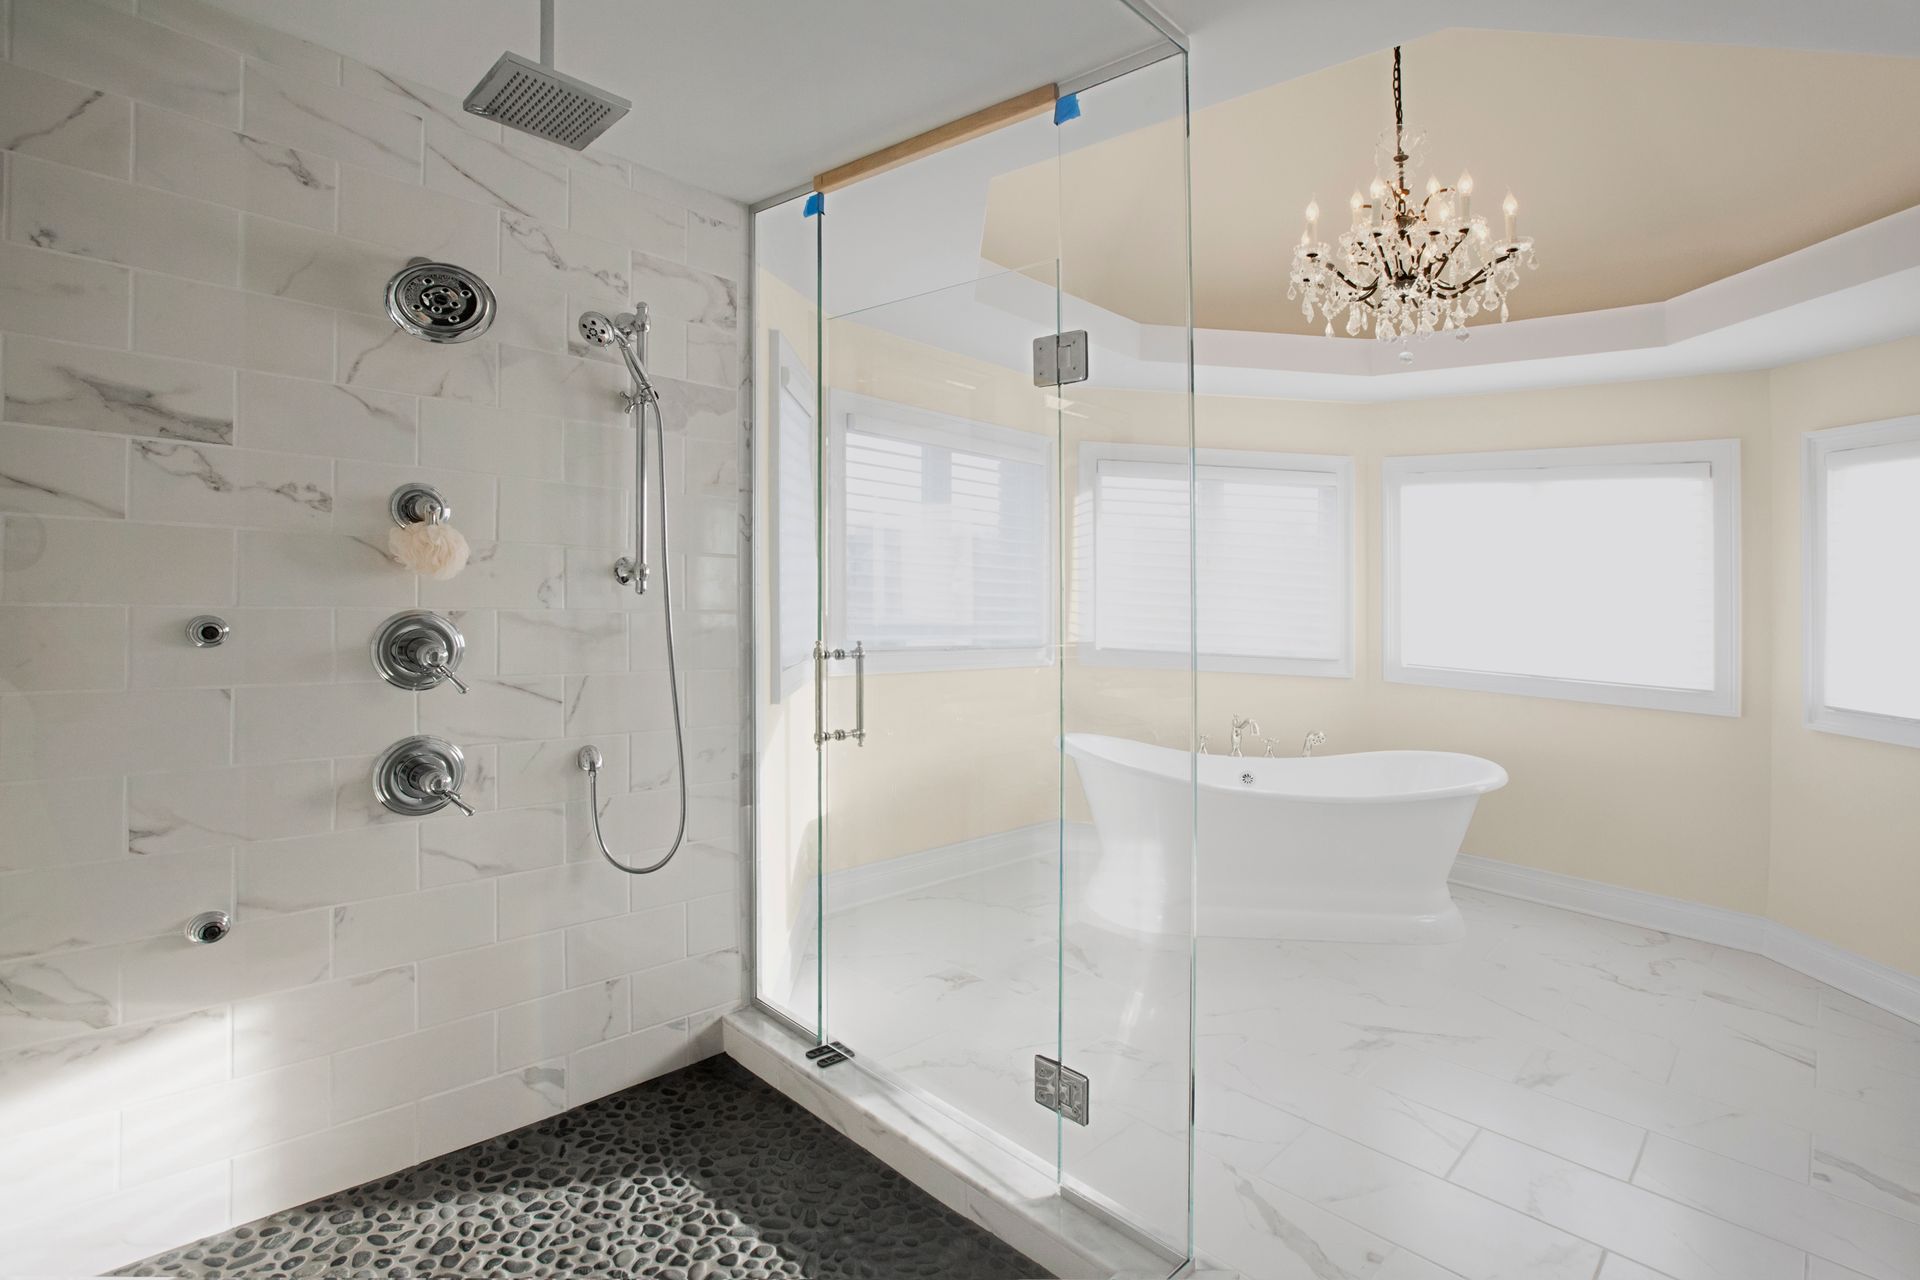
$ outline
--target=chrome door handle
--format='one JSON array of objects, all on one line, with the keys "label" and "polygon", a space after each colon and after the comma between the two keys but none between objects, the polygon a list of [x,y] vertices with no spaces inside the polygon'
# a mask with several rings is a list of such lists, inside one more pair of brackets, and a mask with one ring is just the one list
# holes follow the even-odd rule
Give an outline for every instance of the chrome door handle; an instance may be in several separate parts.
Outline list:
[{"label": "chrome door handle", "polygon": [[865,659],[863,643],[857,641],[851,653],[855,666],[855,702],[856,724],[850,735],[858,745],[864,746],[865,723],[864,665]]},{"label": "chrome door handle", "polygon": [[[817,642],[814,648],[815,672],[815,722],[814,741],[817,748],[827,742],[852,740],[863,747],[866,734],[865,722],[864,666],[866,657],[862,642],[857,642],[851,650],[840,648],[829,649]],[[825,687],[828,661],[853,660],[855,671],[855,728],[828,730],[824,728],[825,712]]]}]

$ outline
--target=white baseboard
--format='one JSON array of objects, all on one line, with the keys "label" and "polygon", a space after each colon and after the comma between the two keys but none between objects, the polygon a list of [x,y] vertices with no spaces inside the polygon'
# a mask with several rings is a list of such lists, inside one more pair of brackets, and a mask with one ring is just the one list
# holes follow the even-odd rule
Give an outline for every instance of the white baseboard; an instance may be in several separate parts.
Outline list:
[{"label": "white baseboard", "polygon": [[1758,954],[1910,1021],[1920,1022],[1920,978],[1875,962],[1768,918],[1462,853],[1450,879],[1457,884]]}]

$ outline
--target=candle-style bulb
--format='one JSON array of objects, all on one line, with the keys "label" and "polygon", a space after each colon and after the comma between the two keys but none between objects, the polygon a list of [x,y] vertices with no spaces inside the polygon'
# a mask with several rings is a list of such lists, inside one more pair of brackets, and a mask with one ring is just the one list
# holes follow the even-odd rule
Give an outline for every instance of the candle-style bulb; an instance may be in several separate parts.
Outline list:
[{"label": "candle-style bulb", "polygon": [[1514,195],[1509,191],[1504,199],[1502,207],[1505,218],[1505,231],[1506,239],[1510,241],[1514,239],[1518,202]]},{"label": "candle-style bulb", "polygon": [[1471,199],[1473,191],[1473,180],[1470,173],[1463,171],[1456,185],[1456,190],[1458,195],[1459,217],[1463,222],[1471,218]]},{"label": "candle-style bulb", "polygon": [[1375,200],[1379,200],[1385,195],[1386,189],[1384,182],[1377,176],[1372,181],[1369,188],[1370,194]]},{"label": "candle-style bulb", "polygon": [[1430,197],[1438,193],[1440,186],[1436,176],[1430,175],[1428,181],[1426,189],[1426,194]]}]

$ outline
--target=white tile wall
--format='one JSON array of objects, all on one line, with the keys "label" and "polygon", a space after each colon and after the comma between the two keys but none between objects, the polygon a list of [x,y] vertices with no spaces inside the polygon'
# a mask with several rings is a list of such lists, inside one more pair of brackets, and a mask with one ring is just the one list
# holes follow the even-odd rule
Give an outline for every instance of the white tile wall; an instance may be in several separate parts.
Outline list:
[{"label": "white tile wall", "polygon": [[[610,156],[570,154],[460,112],[457,102],[194,0],[15,0],[0,6],[0,141],[6,194],[0,256],[0,1120],[0,1254],[10,1271],[93,1273],[513,1128],[672,1069],[713,1048],[707,1027],[742,995],[738,537],[745,219],[741,208]],[[588,839],[579,745],[601,748],[609,836],[636,858],[664,845],[674,816],[659,606],[616,589],[608,568],[628,535],[631,451],[619,366],[574,339],[576,313],[647,299],[666,424],[681,620],[696,845],[642,887],[604,865]],[[416,253],[462,262],[495,284],[501,314],[480,341],[439,347],[397,335],[382,313],[386,279]],[[397,819],[370,799],[369,762],[394,737],[441,732],[468,749],[474,818]],[[370,632],[389,612],[417,605],[454,613],[467,636],[472,693],[405,694],[377,681],[365,657]],[[386,493],[409,477],[441,486],[474,547],[469,569],[448,583],[415,580],[384,555]],[[188,916],[233,909],[237,930],[217,947],[193,948],[179,934]],[[200,611],[228,617],[233,639],[215,651],[187,646],[181,625]]]}]

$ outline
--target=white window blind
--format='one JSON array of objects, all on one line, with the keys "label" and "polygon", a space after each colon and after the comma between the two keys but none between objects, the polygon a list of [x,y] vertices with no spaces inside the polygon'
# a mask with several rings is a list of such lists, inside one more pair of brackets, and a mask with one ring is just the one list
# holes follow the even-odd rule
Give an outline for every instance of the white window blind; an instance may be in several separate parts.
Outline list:
[{"label": "white window blind", "polygon": [[1386,463],[1386,664],[1388,679],[1728,714],[1737,712],[1736,442],[1399,458]]},{"label": "white window blind", "polygon": [[814,381],[787,340],[775,334],[773,340],[775,417],[770,465],[774,473],[772,522],[776,533],[771,566],[775,582],[774,639],[782,697],[802,683],[818,628],[818,563],[816,457],[818,446],[815,429],[817,406]]},{"label": "white window blind", "polygon": [[1920,422],[1916,418],[1809,434],[1807,454],[1808,506],[1808,718],[1813,727],[1920,747]]},{"label": "white window blind", "polygon": [[1001,662],[1043,662],[1051,633],[1050,440],[1045,436],[999,428],[852,396],[835,398],[838,501],[836,508],[836,643],[863,642],[881,670],[979,665],[986,654]]},{"label": "white window blind", "polygon": [[[1192,648],[1207,669],[1351,674],[1351,468],[1348,460],[1217,450],[1198,453],[1192,479],[1199,517],[1189,533],[1189,465],[1180,449],[1090,444],[1081,453],[1082,519],[1082,584],[1090,599],[1083,604],[1090,660],[1136,661],[1163,654],[1183,663]],[[1189,547],[1191,535],[1198,564],[1197,587]]]}]

